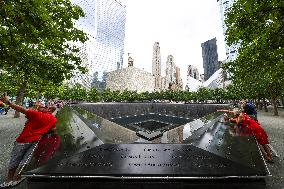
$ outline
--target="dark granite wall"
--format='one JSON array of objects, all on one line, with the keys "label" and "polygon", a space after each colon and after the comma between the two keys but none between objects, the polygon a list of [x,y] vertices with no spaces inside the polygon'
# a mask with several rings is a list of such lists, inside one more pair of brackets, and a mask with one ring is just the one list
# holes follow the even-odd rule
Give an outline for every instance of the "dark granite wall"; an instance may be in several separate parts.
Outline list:
[{"label": "dark granite wall", "polygon": [[188,118],[199,118],[214,112],[218,109],[228,109],[230,104],[185,104],[163,103],[86,103],[84,104],[80,104],[76,105],[100,116],[106,119],[117,117],[123,117],[129,115],[137,115],[151,113],[158,113],[166,115],[176,116]]}]

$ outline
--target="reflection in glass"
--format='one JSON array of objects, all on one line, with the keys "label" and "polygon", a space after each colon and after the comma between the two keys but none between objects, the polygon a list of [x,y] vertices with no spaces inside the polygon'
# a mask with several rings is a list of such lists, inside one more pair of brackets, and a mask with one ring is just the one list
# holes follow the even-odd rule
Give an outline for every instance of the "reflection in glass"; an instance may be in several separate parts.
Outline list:
[{"label": "reflection in glass", "polygon": [[83,64],[87,67],[89,71],[87,74],[75,73],[75,77],[69,82],[74,83],[79,83],[89,88],[91,85],[100,88],[104,88],[107,74],[107,72],[113,71],[117,69],[121,69],[123,66],[124,42],[125,33],[126,11],[126,7],[116,0],[72,0],[73,3],[80,6],[85,13],[85,17],[81,18],[75,22],[75,26],[87,33],[89,40],[84,44],[79,44],[81,51],[77,54],[82,58]]}]

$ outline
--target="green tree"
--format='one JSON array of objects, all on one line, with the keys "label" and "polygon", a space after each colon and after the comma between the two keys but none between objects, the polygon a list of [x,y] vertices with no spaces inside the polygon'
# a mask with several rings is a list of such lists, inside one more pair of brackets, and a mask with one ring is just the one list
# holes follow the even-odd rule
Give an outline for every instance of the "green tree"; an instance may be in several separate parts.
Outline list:
[{"label": "green tree", "polygon": [[113,101],[117,102],[121,102],[122,100],[122,93],[118,90],[114,91],[112,91]]},{"label": "green tree", "polygon": [[72,100],[72,93],[73,95],[72,88],[70,86],[66,85],[63,86],[64,90],[63,88],[63,93],[59,95],[63,95],[58,97],[60,97],[60,99],[65,100],[69,100],[67,101]]},{"label": "green tree", "polygon": [[228,63],[227,67],[233,76],[233,84],[243,86],[251,98],[254,94],[258,94],[265,90],[271,99],[274,106],[274,115],[278,115],[276,104],[276,98],[280,95],[283,88],[284,74],[283,76],[284,66],[283,68],[284,61],[283,57],[284,49],[284,0],[278,0],[256,1],[254,0],[238,0],[232,6],[226,16],[227,17],[225,21],[228,28],[226,32],[226,38],[228,45],[236,44],[240,44],[238,51],[239,55],[235,61]]},{"label": "green tree", "polygon": [[83,72],[85,70],[81,65],[81,60],[76,53],[80,50],[77,48],[78,42],[85,42],[87,38],[84,32],[74,27],[74,21],[85,15],[81,8],[73,4],[68,0],[63,1],[59,0],[38,0],[6,1],[0,0],[0,7],[0,69],[7,71],[21,81],[18,85],[19,86],[16,103],[21,103],[26,90],[29,85],[37,84],[39,80],[49,81],[53,83],[59,83],[66,79],[71,78],[73,69],[78,69]]},{"label": "green tree", "polygon": [[105,89],[102,93],[102,100],[105,102],[113,102],[115,98],[113,95],[112,91],[111,90],[107,88],[108,89]]},{"label": "green tree", "polygon": [[81,85],[77,83],[77,84],[74,85],[69,92],[70,92],[71,96],[70,95],[71,99],[71,100],[80,101],[86,101],[88,97],[87,93],[88,95],[88,93],[86,89],[86,88]]},{"label": "green tree", "polygon": [[240,93],[240,89],[239,85],[235,85],[231,84],[233,85],[229,85],[226,89],[225,97],[223,97],[227,100],[239,100],[241,98],[240,95],[241,97]]},{"label": "green tree", "polygon": [[134,102],[132,101],[138,100],[138,95],[137,91],[130,91],[126,89],[126,91],[125,89],[122,93],[122,99],[125,101]]},{"label": "green tree", "polygon": [[201,88],[199,88],[197,92],[197,97],[199,102],[207,102],[207,100],[211,100],[213,99],[212,95],[213,97],[211,90],[207,88],[203,87]]},{"label": "green tree", "polygon": [[141,96],[142,100],[145,100],[150,101],[151,99],[150,94],[147,90],[146,92],[142,92],[141,94],[142,98]]},{"label": "green tree", "polygon": [[65,87],[64,85],[55,85],[51,83],[47,85],[44,85],[44,88],[42,90],[42,94],[45,98],[49,100],[49,99],[53,99],[57,98],[61,99],[65,98],[63,97],[64,93]]},{"label": "green tree", "polygon": [[10,74],[4,71],[0,72],[0,94],[6,93],[11,96],[15,96],[17,92],[18,88],[17,87],[17,83],[20,81],[16,78],[18,77],[14,77]]},{"label": "green tree", "polygon": [[96,87],[92,87],[90,91],[88,91],[88,100],[92,102],[96,102],[100,101],[101,97],[100,98],[100,94]]},{"label": "green tree", "polygon": [[223,103],[223,100],[225,100],[225,90],[220,88],[216,88],[216,89],[212,91],[213,97],[213,99],[217,101],[217,103]]},{"label": "green tree", "polygon": [[185,102],[190,103],[191,101],[192,99],[193,101],[193,93],[189,91],[185,91],[185,100],[184,98]]}]

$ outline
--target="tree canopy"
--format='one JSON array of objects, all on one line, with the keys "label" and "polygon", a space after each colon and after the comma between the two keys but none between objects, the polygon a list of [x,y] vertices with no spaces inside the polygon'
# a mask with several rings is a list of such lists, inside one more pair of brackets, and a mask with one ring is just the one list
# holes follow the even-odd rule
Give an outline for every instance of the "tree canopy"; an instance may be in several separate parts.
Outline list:
[{"label": "tree canopy", "polygon": [[78,44],[87,40],[86,34],[74,26],[74,21],[85,15],[79,6],[72,4],[70,0],[34,0],[8,1],[0,0],[0,68],[19,80],[18,96],[24,92],[28,85],[44,84],[44,81],[60,84],[64,79],[69,79],[72,75],[73,69],[78,69],[84,73],[85,69],[81,64],[81,60],[77,52],[79,51]]},{"label": "tree canopy", "polygon": [[58,0],[35,0],[33,1],[27,0],[21,1],[0,1],[0,21],[1,25],[0,30],[0,53],[1,67],[8,71],[24,72],[26,76],[33,75],[39,76],[57,82],[69,77],[70,77],[70,70],[77,68],[82,69],[80,65],[80,58],[75,54],[79,50],[76,46],[75,42],[79,41],[83,42],[86,41],[86,34],[82,31],[74,27],[74,20],[79,19],[79,17],[84,16],[84,14],[81,8],[73,4],[68,0],[64,1]]},{"label": "tree canopy", "polygon": [[[284,51],[284,0],[278,0],[257,1],[253,0],[237,0],[228,11],[225,22],[228,28],[226,32],[226,40],[228,45],[235,45],[239,44],[238,55],[236,60],[230,62],[225,66],[232,74],[233,84],[240,86],[245,90],[246,94],[256,97],[256,98],[264,94],[270,94],[270,96],[274,102],[283,90],[283,85],[284,77],[283,73],[284,69],[284,61],[283,57]],[[277,114],[277,109],[275,109],[275,114]]]}]

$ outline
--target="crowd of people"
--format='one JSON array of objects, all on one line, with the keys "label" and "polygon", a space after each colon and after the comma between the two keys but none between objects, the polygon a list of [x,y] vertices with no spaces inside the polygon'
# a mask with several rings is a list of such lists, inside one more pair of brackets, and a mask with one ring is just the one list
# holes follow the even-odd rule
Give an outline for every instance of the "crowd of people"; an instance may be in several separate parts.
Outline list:
[{"label": "crowd of people", "polygon": [[[64,101],[60,100],[55,101],[51,100],[41,100],[35,101],[31,99],[30,99],[26,101],[25,101],[23,106],[27,109],[38,109],[36,108],[40,105],[47,106],[54,106],[59,109],[63,108],[65,104]],[[7,115],[10,109],[10,106],[5,103],[1,103],[0,106],[0,114],[3,115]]]},{"label": "crowd of people", "polygon": [[30,99],[24,103],[27,109],[28,108],[33,108],[37,106],[39,105],[37,104],[41,104],[45,106],[56,106],[58,108],[63,108],[65,104],[62,100],[56,100],[58,101],[50,100],[41,100],[35,101],[31,99]]}]

